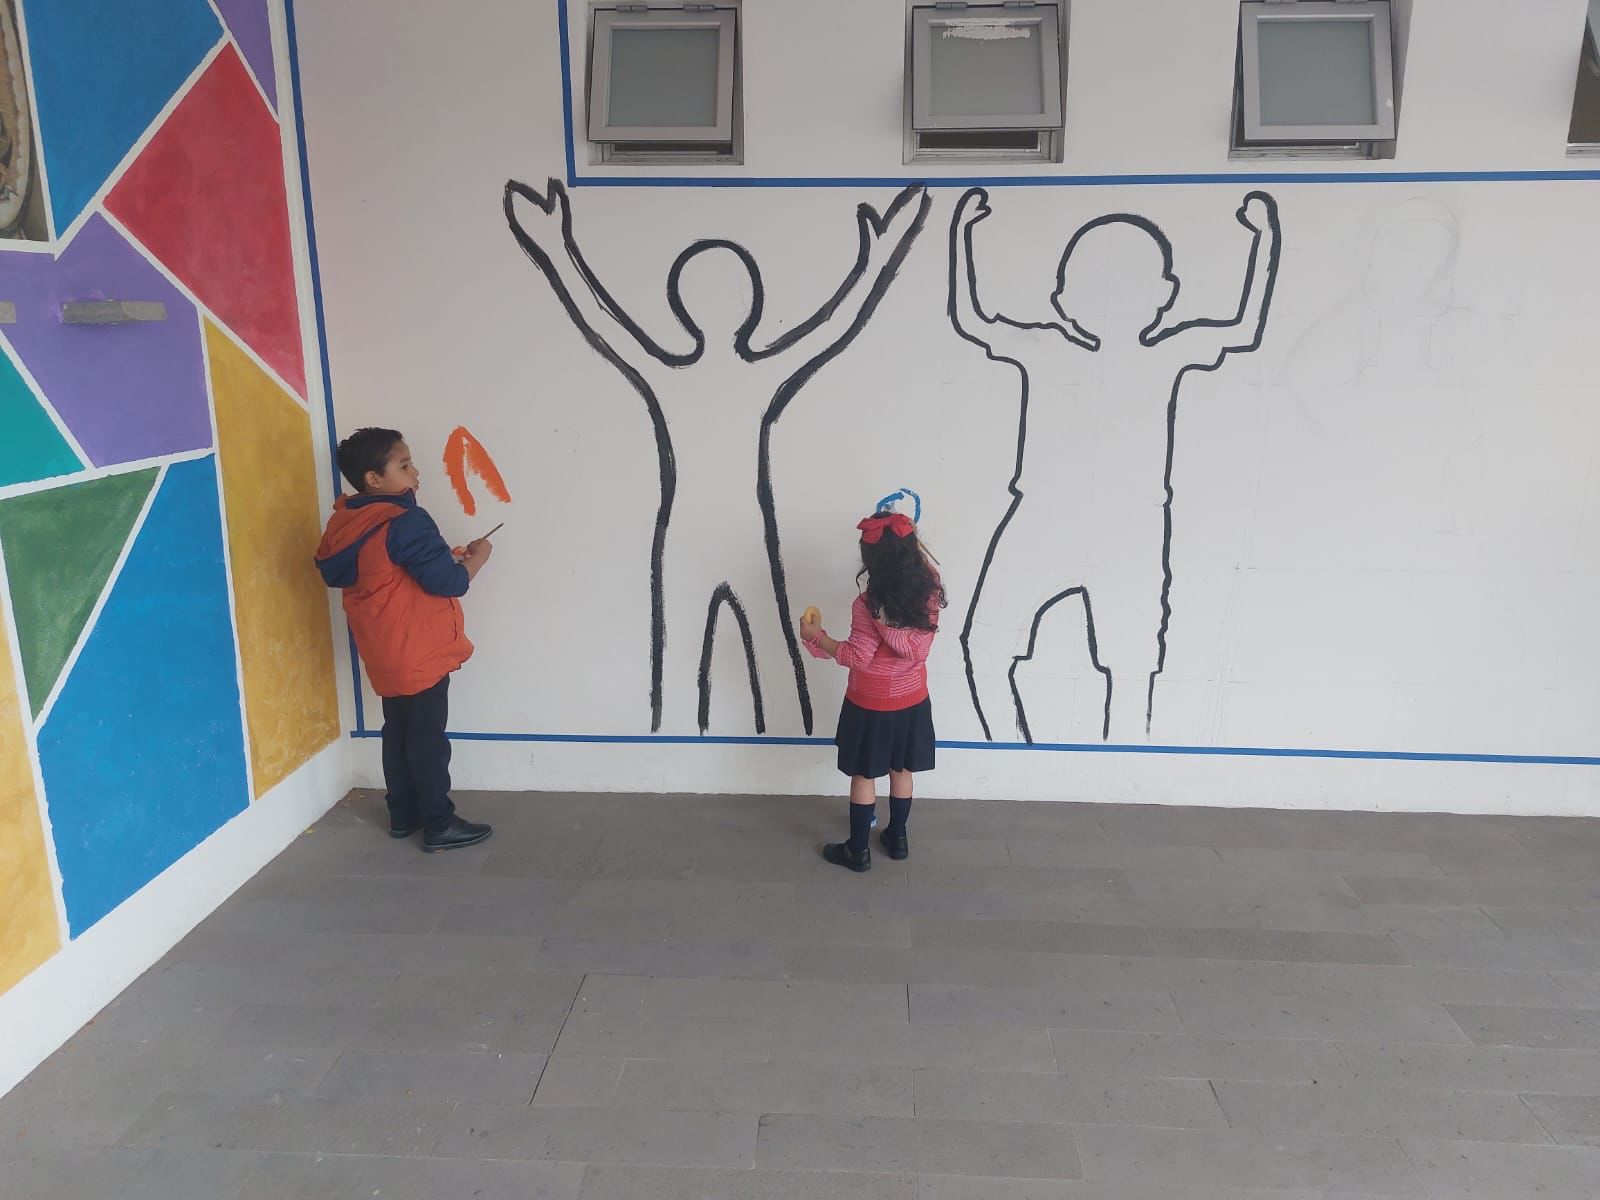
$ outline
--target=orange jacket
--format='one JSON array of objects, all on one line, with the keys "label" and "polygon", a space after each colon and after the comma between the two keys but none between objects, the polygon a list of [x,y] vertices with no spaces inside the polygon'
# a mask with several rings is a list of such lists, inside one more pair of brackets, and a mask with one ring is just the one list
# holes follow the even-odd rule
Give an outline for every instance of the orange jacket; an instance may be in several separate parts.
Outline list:
[{"label": "orange jacket", "polygon": [[413,492],[399,494],[339,496],[316,554],[316,565],[329,586],[342,588],[344,612],[374,690],[382,697],[407,696],[427,690],[467,661],[474,649],[465,635],[462,609],[458,597],[467,591],[468,577],[428,513],[417,505]]}]

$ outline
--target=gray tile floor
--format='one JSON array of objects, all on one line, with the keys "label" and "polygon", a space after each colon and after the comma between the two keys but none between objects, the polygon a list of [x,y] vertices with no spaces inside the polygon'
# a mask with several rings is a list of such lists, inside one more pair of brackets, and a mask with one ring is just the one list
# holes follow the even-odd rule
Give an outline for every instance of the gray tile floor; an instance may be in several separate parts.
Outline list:
[{"label": "gray tile floor", "polygon": [[1335,1200],[1385,1196],[1557,1200],[1600,1195],[1600,821],[920,801],[912,818],[912,858],[855,877],[819,861],[815,844],[843,828],[843,800],[482,794],[460,798],[467,814],[499,825],[488,845],[433,858],[387,838],[380,799],[362,792],[339,805],[0,1104],[0,1196],[7,1200],[354,1200]]}]

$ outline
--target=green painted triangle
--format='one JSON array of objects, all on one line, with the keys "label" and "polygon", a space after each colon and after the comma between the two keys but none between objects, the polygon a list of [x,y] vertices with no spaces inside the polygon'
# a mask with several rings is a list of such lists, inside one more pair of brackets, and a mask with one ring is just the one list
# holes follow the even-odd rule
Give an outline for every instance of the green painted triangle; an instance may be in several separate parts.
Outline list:
[{"label": "green painted triangle", "polygon": [[157,476],[157,467],[28,494],[0,502],[0,546],[3,550],[24,673],[33,714],[37,716],[79,638],[116,563]]},{"label": "green painted triangle", "polygon": [[0,428],[6,431],[0,442],[0,486],[43,479],[79,471],[83,466],[7,356],[0,352]]}]

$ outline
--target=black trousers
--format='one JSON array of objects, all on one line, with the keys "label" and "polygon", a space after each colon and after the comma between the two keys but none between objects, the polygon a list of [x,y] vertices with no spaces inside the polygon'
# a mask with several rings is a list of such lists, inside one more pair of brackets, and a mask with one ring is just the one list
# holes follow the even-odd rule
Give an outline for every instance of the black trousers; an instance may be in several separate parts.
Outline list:
[{"label": "black trousers", "polygon": [[449,796],[451,747],[445,733],[447,725],[449,675],[430,688],[414,695],[382,698],[384,721],[382,736],[383,764],[391,824],[395,828],[411,828],[420,823],[427,830],[437,832],[445,828],[456,810]]}]

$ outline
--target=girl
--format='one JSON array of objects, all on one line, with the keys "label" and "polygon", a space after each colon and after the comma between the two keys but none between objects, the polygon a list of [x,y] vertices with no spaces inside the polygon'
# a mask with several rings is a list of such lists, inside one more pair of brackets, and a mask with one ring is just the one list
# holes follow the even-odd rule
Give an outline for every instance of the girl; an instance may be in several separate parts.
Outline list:
[{"label": "girl", "polygon": [[947,601],[935,564],[919,541],[914,522],[903,514],[881,511],[859,523],[862,566],[856,581],[868,581],[853,605],[850,637],[841,643],[826,635],[812,609],[801,618],[801,635],[812,656],[834,659],[850,671],[836,738],[839,771],[850,777],[850,840],[823,847],[825,860],[858,872],[870,870],[869,831],[875,819],[875,779],[890,775],[890,819],[879,838],[891,860],[908,858],[906,825],[912,803],[912,773],[934,768],[935,738],[925,664],[938,628],[938,614]]}]

